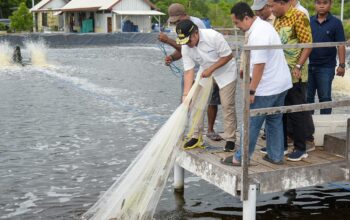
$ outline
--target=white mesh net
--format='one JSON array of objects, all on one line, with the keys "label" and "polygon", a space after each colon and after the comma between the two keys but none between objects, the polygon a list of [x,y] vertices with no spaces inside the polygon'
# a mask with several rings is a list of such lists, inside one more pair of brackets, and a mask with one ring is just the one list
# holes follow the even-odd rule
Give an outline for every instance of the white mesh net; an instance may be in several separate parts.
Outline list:
[{"label": "white mesh net", "polygon": [[187,122],[190,103],[191,103],[191,121],[188,136],[192,135],[194,128],[201,119],[206,108],[211,91],[212,85],[212,78],[206,79],[203,86],[199,85],[200,76],[198,75],[194,84],[185,100],[176,110],[145,147],[121,176],[105,193],[82,217],[82,219],[94,219],[98,220],[109,219],[127,220],[146,219],[151,219],[157,206],[158,201],[161,195],[170,172],[175,160],[178,149],[183,145],[183,138]]}]

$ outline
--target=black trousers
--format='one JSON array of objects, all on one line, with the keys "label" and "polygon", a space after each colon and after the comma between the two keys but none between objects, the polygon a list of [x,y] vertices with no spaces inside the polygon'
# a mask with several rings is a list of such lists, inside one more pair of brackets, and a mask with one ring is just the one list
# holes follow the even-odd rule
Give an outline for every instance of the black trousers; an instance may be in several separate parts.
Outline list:
[{"label": "black trousers", "polygon": [[[305,111],[303,112],[287,113],[283,115],[284,139],[284,145],[286,150],[288,147],[287,141],[288,127],[292,130],[292,137],[294,141],[294,147],[296,150],[305,151],[306,147],[305,143],[306,139],[311,139],[314,132],[314,126],[312,118],[310,111]],[[306,104],[306,95],[307,83],[297,82],[299,83],[293,83],[293,88],[289,89],[285,99],[285,106],[294,105]]]}]

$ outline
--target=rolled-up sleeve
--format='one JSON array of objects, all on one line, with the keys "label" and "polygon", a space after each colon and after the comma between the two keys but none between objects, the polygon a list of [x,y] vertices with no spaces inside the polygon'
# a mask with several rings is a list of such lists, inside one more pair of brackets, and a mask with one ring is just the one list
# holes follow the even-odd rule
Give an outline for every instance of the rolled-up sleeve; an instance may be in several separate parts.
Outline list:
[{"label": "rolled-up sleeve", "polygon": [[295,23],[295,27],[296,35],[298,39],[299,43],[312,43],[312,35],[310,23],[309,19],[307,18],[305,14],[302,14],[302,15],[298,17],[296,22]]},{"label": "rolled-up sleeve", "polygon": [[220,57],[224,57],[229,56],[232,52],[232,50],[229,45],[225,38],[224,38],[222,34],[218,33],[216,33],[215,40],[216,38],[215,45],[215,46]]}]

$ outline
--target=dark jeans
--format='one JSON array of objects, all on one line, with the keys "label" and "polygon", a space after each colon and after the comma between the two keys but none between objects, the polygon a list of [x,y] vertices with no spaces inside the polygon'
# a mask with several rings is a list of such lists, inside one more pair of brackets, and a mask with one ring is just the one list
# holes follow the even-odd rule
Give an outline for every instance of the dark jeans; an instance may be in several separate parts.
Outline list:
[{"label": "dark jeans", "polygon": [[[306,138],[310,137],[314,132],[314,126],[311,114],[308,110],[303,112],[288,113],[283,115],[284,139],[284,145],[286,150],[288,148],[287,141],[287,128],[290,123],[293,133],[294,147],[296,150],[305,151],[307,146],[305,144]],[[294,105],[306,104],[306,98],[305,98],[307,83],[293,83],[293,88],[289,89],[285,100],[285,106]]]},{"label": "dark jeans", "polygon": [[[315,102],[315,98],[316,90],[320,102],[332,101],[331,95],[332,83],[335,73],[335,68],[311,66],[309,66],[308,71],[308,81],[307,98],[307,102],[309,103],[313,103]],[[326,108],[328,109],[322,109],[320,110],[320,114],[331,114],[332,110],[331,108]]]}]

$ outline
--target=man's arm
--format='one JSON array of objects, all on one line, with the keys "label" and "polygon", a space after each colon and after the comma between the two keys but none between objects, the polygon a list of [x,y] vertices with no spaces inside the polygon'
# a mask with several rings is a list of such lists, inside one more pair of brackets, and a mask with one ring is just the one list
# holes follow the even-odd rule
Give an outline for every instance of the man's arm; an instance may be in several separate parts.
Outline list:
[{"label": "man's arm", "polygon": [[230,55],[223,57],[222,57],[216,62],[208,68],[203,71],[201,75],[202,75],[203,78],[206,78],[211,76],[215,70],[223,66],[229,62],[233,57],[233,56],[232,52]]},{"label": "man's arm", "polygon": [[[301,65],[302,67],[310,55],[312,51],[312,48],[304,48],[301,53],[300,57],[297,64]],[[293,74],[296,78],[300,79],[301,77],[301,69],[300,69],[296,67],[295,66],[293,70]]]},{"label": "man's arm", "polygon": [[[295,29],[297,37],[299,41],[299,43],[312,43],[312,35],[310,23],[309,18],[308,19],[304,13],[303,13],[301,17],[298,20],[295,25]],[[300,57],[297,64],[302,65],[300,66],[304,65],[306,61],[310,55],[312,50],[312,48],[303,48]],[[300,79],[301,77],[301,69],[296,67],[295,66],[292,73],[296,78]]]},{"label": "man's arm", "polygon": [[[344,45],[340,45],[342,46],[338,46],[338,54],[339,64],[345,64],[346,49]],[[338,76],[342,76],[343,77],[345,73],[345,66],[344,68],[340,66],[338,66],[336,71]]]},{"label": "man's arm", "polygon": [[252,93],[250,93],[250,103],[254,103],[255,96],[255,92],[260,82],[264,71],[265,65],[265,63],[260,63],[262,64],[254,64],[253,69],[252,78],[250,84],[250,91],[252,91]]},{"label": "man's arm", "polygon": [[182,52],[181,51],[181,45],[177,44],[176,41],[170,38],[165,34],[162,31],[159,35],[158,39],[162,42],[167,44],[171,46],[178,51]]},{"label": "man's arm", "polygon": [[167,44],[173,47],[175,50],[171,55],[167,55],[165,58],[165,63],[166,65],[170,65],[171,62],[178,60],[182,58],[181,51],[181,45],[177,44],[176,45],[176,41],[170,38],[165,34],[161,32],[159,35],[158,39],[162,42]]}]

